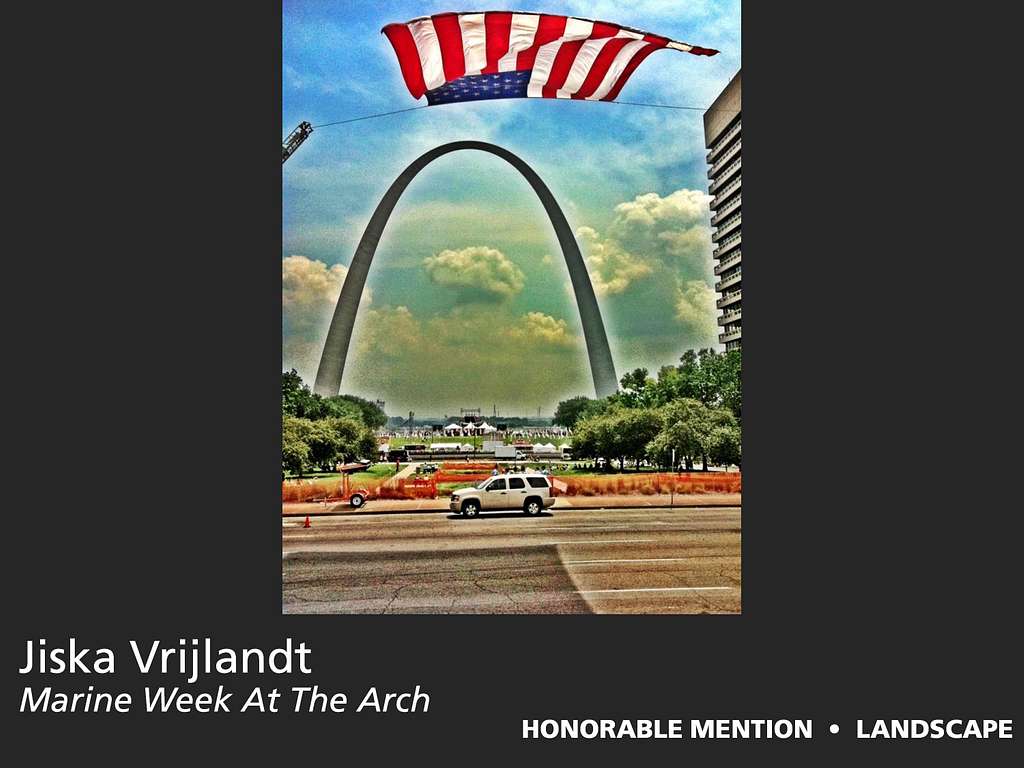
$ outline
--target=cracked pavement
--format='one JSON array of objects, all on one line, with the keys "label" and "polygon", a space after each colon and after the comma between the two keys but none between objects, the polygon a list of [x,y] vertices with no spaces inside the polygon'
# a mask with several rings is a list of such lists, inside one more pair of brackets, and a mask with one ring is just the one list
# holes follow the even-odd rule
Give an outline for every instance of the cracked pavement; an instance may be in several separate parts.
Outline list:
[{"label": "cracked pavement", "polygon": [[739,613],[741,604],[740,507],[674,508],[644,507],[602,510],[560,510],[534,518],[500,512],[469,520],[442,513],[313,517],[311,528],[282,527],[282,593],[284,613],[530,613]]}]

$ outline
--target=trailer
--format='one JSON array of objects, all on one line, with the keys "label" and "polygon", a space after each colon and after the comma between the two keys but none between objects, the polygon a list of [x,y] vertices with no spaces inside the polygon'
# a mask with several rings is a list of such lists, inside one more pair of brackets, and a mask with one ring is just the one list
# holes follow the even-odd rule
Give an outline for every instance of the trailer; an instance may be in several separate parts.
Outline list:
[{"label": "trailer", "polygon": [[365,504],[369,496],[369,490],[364,487],[352,487],[350,475],[356,472],[365,471],[371,466],[371,462],[354,462],[346,464],[337,464],[336,469],[341,475],[341,481],[339,489],[339,497],[341,501],[346,501],[354,508],[360,508]]}]

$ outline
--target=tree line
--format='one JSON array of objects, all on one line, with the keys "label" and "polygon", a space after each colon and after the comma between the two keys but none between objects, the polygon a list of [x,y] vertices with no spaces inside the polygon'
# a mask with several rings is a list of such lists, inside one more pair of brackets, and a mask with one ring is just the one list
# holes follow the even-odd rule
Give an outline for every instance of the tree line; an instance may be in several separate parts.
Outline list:
[{"label": "tree line", "polygon": [[376,404],[353,395],[326,397],[311,392],[296,370],[282,373],[282,470],[299,476],[312,471],[332,471],[338,462],[344,463],[359,458],[371,458],[376,455],[375,430],[387,423],[387,416]]},{"label": "tree line", "polygon": [[562,401],[556,409],[554,423],[574,429],[573,456],[603,459],[606,470],[614,459],[623,467],[628,460],[640,464],[644,459],[662,467],[671,467],[674,448],[677,465],[691,470],[699,459],[704,469],[710,464],[741,464],[742,455],[741,408],[742,397],[741,354],[737,349],[722,354],[709,349],[686,351],[679,366],[663,366],[653,378],[646,369],[639,368],[624,375],[620,382],[623,389],[608,397],[596,400],[582,396]]}]

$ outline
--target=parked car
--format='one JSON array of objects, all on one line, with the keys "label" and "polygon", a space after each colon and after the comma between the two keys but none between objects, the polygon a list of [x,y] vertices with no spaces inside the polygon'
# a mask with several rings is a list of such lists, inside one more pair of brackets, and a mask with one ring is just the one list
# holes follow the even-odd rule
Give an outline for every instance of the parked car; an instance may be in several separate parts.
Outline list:
[{"label": "parked car", "polygon": [[484,511],[519,510],[528,515],[539,515],[544,509],[552,506],[555,500],[551,493],[549,478],[539,473],[530,472],[497,475],[486,479],[476,486],[457,489],[452,492],[450,499],[450,510],[467,517],[473,517]]}]

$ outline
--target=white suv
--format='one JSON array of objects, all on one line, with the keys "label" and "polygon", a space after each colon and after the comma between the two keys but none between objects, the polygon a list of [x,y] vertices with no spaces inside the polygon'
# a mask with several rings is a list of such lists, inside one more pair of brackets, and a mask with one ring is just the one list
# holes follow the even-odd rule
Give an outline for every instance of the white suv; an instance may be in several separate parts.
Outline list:
[{"label": "white suv", "polygon": [[494,476],[486,479],[474,487],[461,488],[452,492],[450,499],[450,510],[469,517],[476,516],[481,511],[520,510],[529,515],[537,515],[554,504],[555,499],[551,494],[550,481],[548,477],[538,473],[514,473]]}]

